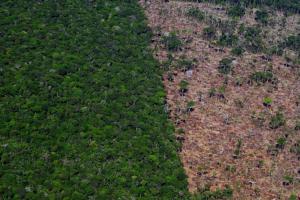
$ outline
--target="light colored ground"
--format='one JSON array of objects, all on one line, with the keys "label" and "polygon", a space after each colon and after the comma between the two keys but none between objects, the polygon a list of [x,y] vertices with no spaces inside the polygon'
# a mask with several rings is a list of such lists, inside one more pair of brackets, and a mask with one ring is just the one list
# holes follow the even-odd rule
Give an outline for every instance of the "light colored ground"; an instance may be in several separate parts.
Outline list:
[{"label": "light colored ground", "polygon": [[[152,0],[147,3],[140,1],[145,8],[149,23],[155,34],[153,41],[153,48],[157,59],[161,61],[167,60],[167,52],[161,42],[161,36],[167,32],[176,31],[181,40],[186,42],[180,51],[173,53],[174,58],[184,55],[188,58],[197,60],[196,66],[191,77],[187,77],[186,73],[175,69],[170,70],[174,75],[174,81],[167,81],[167,72],[164,78],[164,82],[167,94],[167,100],[170,110],[170,114],[178,129],[184,129],[182,150],[180,154],[184,167],[188,176],[189,190],[193,192],[207,184],[211,185],[211,190],[229,185],[234,189],[234,199],[287,199],[290,194],[294,192],[300,195],[300,157],[290,151],[291,146],[300,138],[300,132],[294,130],[295,123],[300,116],[300,106],[296,104],[300,99],[300,73],[299,66],[288,67],[284,66],[285,60],[281,57],[273,56],[272,61],[262,60],[262,55],[245,53],[243,57],[236,59],[233,74],[229,75],[227,85],[224,84],[225,78],[221,76],[217,69],[220,60],[229,55],[230,49],[225,48],[224,51],[218,51],[218,47],[209,45],[209,42],[202,39],[202,29],[207,25],[203,23],[186,17],[185,13],[188,8],[196,6],[213,15],[226,18],[226,12],[219,7],[211,4],[171,1],[167,3],[157,0]],[[256,71],[263,70],[272,66],[273,73],[279,80],[277,87],[269,83],[261,86],[248,84],[249,75]],[[282,110],[287,121],[285,126],[275,130],[270,129],[268,125],[271,116],[275,114],[278,110]],[[279,150],[277,155],[273,155],[271,150],[279,137],[287,137],[287,143],[283,150]],[[210,88],[219,88],[225,85],[225,99],[217,97],[208,97]],[[185,96],[179,96],[179,82],[184,79],[189,81],[189,89]],[[187,102],[192,100],[196,102],[195,110],[189,114],[185,113]],[[271,97],[273,101],[271,108],[266,108],[262,103],[264,97]],[[297,31],[299,28],[293,16],[287,19],[295,25],[289,27],[291,32]],[[239,139],[242,143],[240,157],[233,158]],[[283,185],[286,180],[286,176],[293,177],[293,184]],[[251,24],[256,23],[249,17],[245,17],[244,23]],[[266,120],[260,124],[256,121],[259,114]],[[242,80],[242,86],[236,86],[237,80]],[[202,101],[198,101],[200,92],[202,96]]]}]

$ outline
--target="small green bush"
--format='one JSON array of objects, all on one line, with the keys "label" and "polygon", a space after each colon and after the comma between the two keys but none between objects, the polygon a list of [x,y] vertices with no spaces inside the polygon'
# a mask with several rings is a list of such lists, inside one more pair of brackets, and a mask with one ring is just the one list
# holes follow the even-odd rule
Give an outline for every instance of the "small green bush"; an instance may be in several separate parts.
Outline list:
[{"label": "small green bush", "polygon": [[196,105],[194,101],[189,101],[187,104],[187,112],[192,112],[194,109],[195,105]]},{"label": "small green bush", "polygon": [[222,33],[222,34],[218,40],[218,45],[224,46],[228,46],[230,47],[236,44],[237,44],[238,40],[238,37],[235,35],[234,34]]},{"label": "small green bush", "polygon": [[205,13],[200,10],[197,8],[190,8],[187,12],[187,16],[192,17],[200,21],[203,21],[205,18]]},{"label": "small green bush", "polygon": [[194,68],[194,61],[190,59],[183,58],[179,60],[178,60],[177,64],[179,69],[185,72],[185,71],[190,70]]},{"label": "small green bush", "polygon": [[285,119],[283,113],[278,112],[278,113],[275,114],[277,115],[272,116],[270,121],[269,126],[272,129],[276,129],[284,125],[285,123]]},{"label": "small green bush", "polygon": [[298,51],[296,52],[300,53],[300,34],[298,35],[292,35],[287,37],[284,42],[283,46],[295,51]]},{"label": "small green bush", "polygon": [[282,137],[278,139],[276,144],[276,148],[283,149],[286,144],[287,143],[286,138]]},{"label": "small green bush", "polygon": [[176,51],[182,46],[182,42],[181,41],[176,34],[177,33],[172,32],[167,36],[163,36],[163,37],[162,41],[166,48],[170,51]]},{"label": "small green bush", "polygon": [[263,105],[267,107],[270,107],[273,101],[272,100],[270,97],[265,97],[263,100]]},{"label": "small green bush", "polygon": [[223,59],[219,62],[218,71],[223,74],[229,74],[232,70],[232,59],[228,58],[225,58]]},{"label": "small green bush", "polygon": [[254,53],[260,52],[264,48],[263,43],[264,45],[261,34],[261,29],[257,27],[246,27],[244,33],[244,37],[245,41],[244,41],[246,49]]},{"label": "small green bush", "polygon": [[250,77],[250,79],[258,83],[263,83],[270,82],[272,81],[274,77],[272,72],[268,71],[261,71],[253,73]]},{"label": "small green bush", "polygon": [[256,16],[255,15],[255,20],[263,24],[267,24],[269,19],[268,12],[265,10],[257,10],[255,14]]},{"label": "small green bush", "polygon": [[297,200],[298,199],[296,195],[297,194],[291,194],[288,200]]},{"label": "small green bush", "polygon": [[210,26],[209,27],[205,27],[203,30],[203,37],[207,39],[214,39],[216,36],[216,31],[214,27]]},{"label": "small green bush", "polygon": [[241,47],[234,47],[231,51],[232,54],[236,56],[241,56],[244,52],[245,50]]},{"label": "small green bush", "polygon": [[188,87],[189,83],[185,80],[182,80],[179,84],[180,89],[179,90],[182,95],[188,91]]},{"label": "small green bush", "polygon": [[245,8],[242,6],[238,4],[237,5],[230,7],[227,13],[228,13],[229,16],[234,17],[241,17],[245,15]]},{"label": "small green bush", "polygon": [[231,198],[233,194],[233,190],[228,186],[224,189],[223,190],[219,189],[218,189],[215,191],[214,192],[210,191],[209,186],[205,186],[204,188],[198,190],[198,191],[192,199],[195,200],[212,200],[229,199]]}]

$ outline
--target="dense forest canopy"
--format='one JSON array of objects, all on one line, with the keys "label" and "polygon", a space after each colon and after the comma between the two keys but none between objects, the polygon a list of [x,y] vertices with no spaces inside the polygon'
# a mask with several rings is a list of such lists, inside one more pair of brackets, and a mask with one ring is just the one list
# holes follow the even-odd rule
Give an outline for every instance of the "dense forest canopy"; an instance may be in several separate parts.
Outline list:
[{"label": "dense forest canopy", "polygon": [[0,199],[126,199],[145,198],[182,199],[187,193],[186,177],[176,152],[177,145],[172,135],[173,130],[164,111],[164,92],[161,80],[161,73],[148,48],[151,35],[147,26],[141,9],[136,1],[107,1],[101,0],[91,1],[79,0],[57,1],[38,1],[34,0],[18,1],[0,0],[0,159]]}]

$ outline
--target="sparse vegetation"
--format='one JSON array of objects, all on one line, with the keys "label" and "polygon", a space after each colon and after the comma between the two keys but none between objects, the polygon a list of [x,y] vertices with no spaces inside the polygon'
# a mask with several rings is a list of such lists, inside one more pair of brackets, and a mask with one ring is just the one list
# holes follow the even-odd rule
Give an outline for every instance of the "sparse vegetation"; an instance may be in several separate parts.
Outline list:
[{"label": "sparse vegetation", "polygon": [[191,8],[187,11],[187,15],[190,17],[192,17],[198,20],[199,21],[203,21],[205,18],[205,13],[200,10],[197,8]]},{"label": "sparse vegetation", "polygon": [[183,95],[188,91],[188,87],[189,83],[185,80],[182,80],[179,85],[180,89],[179,90],[180,94]]},{"label": "sparse vegetation", "polygon": [[270,121],[269,125],[271,129],[276,129],[284,125],[285,123],[285,119],[283,113],[279,112],[277,112],[276,115],[272,116]]},{"label": "sparse vegetation", "polygon": [[270,107],[273,101],[270,97],[265,97],[263,100],[263,105],[267,107]]},{"label": "sparse vegetation", "polygon": [[240,157],[242,144],[242,140],[240,139],[238,139],[235,150],[234,149],[234,153],[233,157],[236,159]]},{"label": "sparse vegetation", "polygon": [[251,52],[255,53],[259,52],[263,50],[263,43],[264,45],[261,35],[261,29],[257,27],[246,27],[244,33],[244,44],[247,50]]},{"label": "sparse vegetation", "polygon": [[214,27],[210,26],[206,27],[203,29],[203,37],[207,39],[214,39],[216,36],[216,31]]},{"label": "sparse vegetation", "polygon": [[194,64],[195,65],[193,60],[192,59],[188,59],[184,57],[182,57],[182,58],[178,60],[177,65],[179,69],[185,72],[194,68]]},{"label": "sparse vegetation", "polygon": [[272,81],[274,77],[272,72],[268,71],[261,71],[253,73],[250,77],[250,79],[258,83],[263,83],[270,82]]},{"label": "sparse vegetation", "polygon": [[228,13],[229,16],[234,17],[241,17],[245,15],[245,9],[242,5],[238,4],[235,5],[229,8]]},{"label": "sparse vegetation", "polygon": [[182,46],[182,42],[181,41],[177,36],[175,32],[172,32],[164,36],[163,37],[162,41],[165,46],[168,49],[166,50],[172,51],[176,51]]},{"label": "sparse vegetation", "polygon": [[193,199],[196,200],[206,200],[229,199],[231,198],[233,194],[233,190],[229,187],[225,187],[227,188],[223,189],[224,190],[218,189],[215,191],[214,192],[210,191],[209,186],[207,186],[203,188],[198,190],[197,194],[195,195]]},{"label": "sparse vegetation", "polygon": [[238,40],[238,37],[236,35],[229,33],[222,33],[222,34],[219,39],[218,42],[219,45],[223,46],[227,46],[232,47],[232,46],[237,44]]},{"label": "sparse vegetation", "polygon": [[282,137],[281,136],[278,140],[277,138],[276,147],[276,148],[283,149],[284,149],[284,147],[286,144],[287,143],[286,138]]},{"label": "sparse vegetation", "polygon": [[210,88],[209,93],[208,93],[210,98],[215,96],[217,91],[216,90],[215,88]]},{"label": "sparse vegetation", "polygon": [[194,101],[189,101],[187,104],[187,109],[186,109],[188,113],[192,112],[194,110],[195,106],[196,105]]},{"label": "sparse vegetation", "polygon": [[230,58],[225,58],[223,59],[219,62],[218,71],[223,74],[229,74],[231,72],[232,68],[232,59]]},{"label": "sparse vegetation", "polygon": [[236,56],[241,56],[244,52],[245,50],[241,47],[234,47],[231,51],[232,54]]},{"label": "sparse vegetation", "polygon": [[263,24],[267,24],[269,19],[268,12],[265,10],[257,10],[255,14],[256,16],[255,15],[255,20]]}]

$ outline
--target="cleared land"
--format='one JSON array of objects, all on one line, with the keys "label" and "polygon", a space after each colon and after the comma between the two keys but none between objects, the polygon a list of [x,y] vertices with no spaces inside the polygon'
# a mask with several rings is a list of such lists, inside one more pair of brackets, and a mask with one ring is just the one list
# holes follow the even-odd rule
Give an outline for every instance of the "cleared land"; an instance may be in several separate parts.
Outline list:
[{"label": "cleared land", "polygon": [[167,93],[168,111],[177,128],[177,139],[183,143],[180,155],[186,172],[188,176],[189,188],[190,192],[199,192],[208,185],[212,191],[229,186],[234,190],[234,199],[281,199],[296,198],[300,190],[300,153],[299,149],[300,135],[299,129],[300,111],[300,79],[299,56],[299,41],[292,42],[297,48],[286,45],[287,36],[299,37],[299,14],[286,15],[282,12],[266,7],[268,16],[266,21],[260,12],[263,8],[249,8],[245,10],[242,16],[237,18],[229,16],[228,5],[221,6],[209,3],[198,3],[178,1],[163,2],[154,0],[146,2],[141,1],[145,8],[149,23],[155,33],[152,42],[155,57],[161,62],[161,66],[165,69],[164,82]]}]

